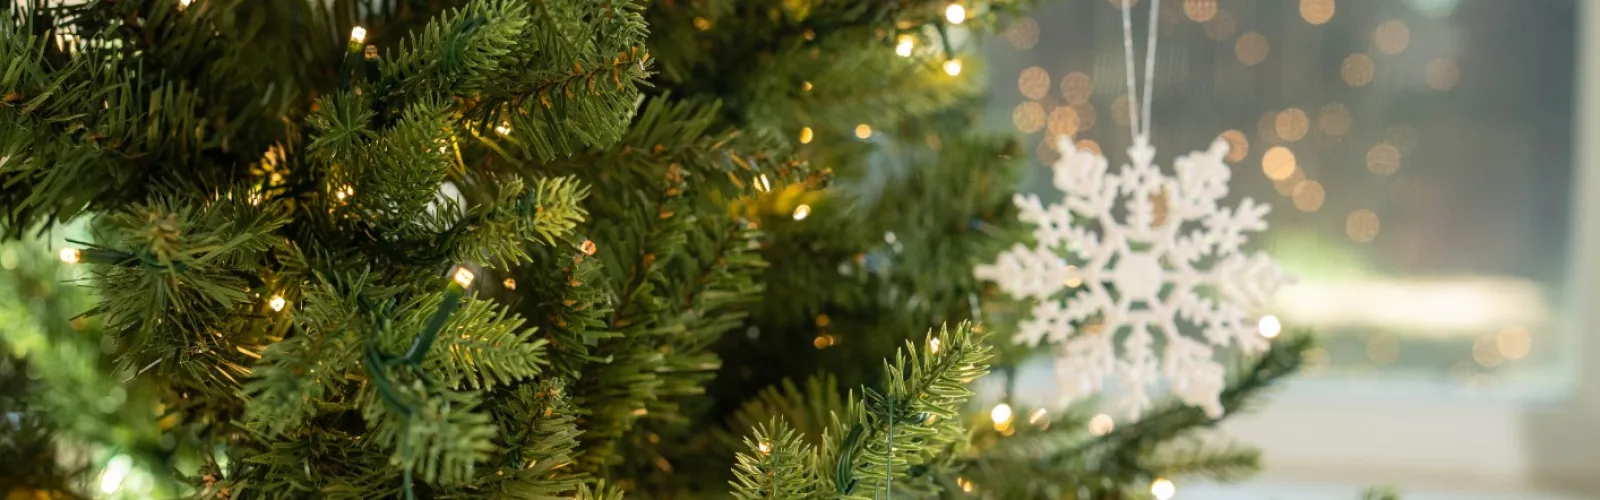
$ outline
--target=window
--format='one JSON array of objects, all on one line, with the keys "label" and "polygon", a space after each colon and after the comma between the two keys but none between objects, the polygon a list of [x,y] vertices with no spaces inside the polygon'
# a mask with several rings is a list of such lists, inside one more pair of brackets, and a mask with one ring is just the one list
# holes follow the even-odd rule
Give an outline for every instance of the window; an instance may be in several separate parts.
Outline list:
[{"label": "window", "polygon": [[[1157,163],[1169,169],[1173,155],[1204,147],[1220,135],[1234,148],[1231,195],[1271,203],[1270,232],[1255,240],[1301,281],[1278,295],[1276,311],[1286,325],[1312,327],[1322,341],[1309,370],[1262,413],[1235,422],[1233,434],[1264,448],[1270,480],[1361,485],[1393,481],[1405,488],[1507,491],[1512,499],[1536,490],[1600,491],[1577,480],[1584,463],[1596,463],[1598,415],[1587,409],[1600,400],[1600,377],[1592,368],[1596,354],[1591,286],[1600,285],[1588,262],[1600,259],[1600,211],[1587,206],[1599,193],[1600,155],[1584,151],[1586,123],[1600,124],[1600,106],[1589,104],[1600,66],[1600,12],[1576,0],[1308,0],[1265,2],[1242,0],[1163,0],[1153,107]],[[993,98],[990,123],[1023,134],[1037,149],[1029,190],[1054,198],[1046,168],[1056,157],[1050,137],[1069,134],[1081,147],[1102,149],[1113,163],[1124,162],[1129,139],[1118,0],[1060,0],[1015,23],[987,49]]]}]

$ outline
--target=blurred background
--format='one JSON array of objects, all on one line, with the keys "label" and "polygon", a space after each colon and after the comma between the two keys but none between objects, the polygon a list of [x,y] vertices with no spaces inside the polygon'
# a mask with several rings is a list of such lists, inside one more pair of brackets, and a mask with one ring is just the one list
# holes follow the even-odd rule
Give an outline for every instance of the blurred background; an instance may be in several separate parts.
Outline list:
[{"label": "blurred background", "polygon": [[[1263,449],[1265,473],[1257,482],[1240,486],[1180,485],[1178,498],[1353,498],[1366,485],[1393,484],[1409,498],[1600,498],[1600,371],[1596,371],[1593,302],[1600,228],[1598,158],[1582,138],[1600,119],[1593,94],[1600,57],[1600,2],[1571,0],[1163,0],[1160,15],[1152,130],[1158,163],[1168,169],[1173,156],[1204,148],[1219,135],[1231,144],[1232,196],[1271,203],[1270,231],[1256,241],[1301,281],[1278,296],[1276,313],[1286,326],[1312,328],[1321,341],[1306,372],[1257,413],[1234,422],[1224,432]],[[1032,16],[1018,20],[985,48],[992,96],[988,126],[1025,135],[1034,161],[1025,190],[1055,200],[1047,166],[1058,157],[1053,138],[1064,135],[1120,165],[1130,142],[1119,0],[1046,0]],[[1026,393],[1052,394],[1048,361],[1022,376]],[[1135,25],[1144,25],[1145,9],[1138,8]],[[1142,61],[1143,35],[1135,43]]]}]

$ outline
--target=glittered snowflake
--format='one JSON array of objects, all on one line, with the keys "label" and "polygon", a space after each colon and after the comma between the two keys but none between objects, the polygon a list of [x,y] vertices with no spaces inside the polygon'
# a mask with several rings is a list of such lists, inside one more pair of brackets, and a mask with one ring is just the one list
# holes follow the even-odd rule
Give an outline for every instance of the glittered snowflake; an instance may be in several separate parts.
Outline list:
[{"label": "glittered snowflake", "polygon": [[1110,378],[1121,388],[1123,408],[1132,419],[1152,405],[1152,393],[1164,385],[1169,393],[1217,418],[1223,412],[1220,397],[1227,369],[1215,358],[1221,349],[1236,348],[1248,355],[1263,351],[1269,341],[1258,332],[1256,318],[1278,288],[1290,281],[1279,266],[1265,254],[1240,252],[1248,233],[1264,231],[1269,207],[1245,197],[1235,208],[1221,206],[1232,173],[1224,160],[1229,144],[1219,137],[1208,149],[1181,156],[1174,163],[1174,176],[1167,176],[1153,162],[1155,151],[1142,133],[1128,150],[1130,163],[1111,173],[1105,156],[1079,149],[1066,139],[1057,144],[1063,155],[1053,166],[1053,184],[1066,195],[1061,202],[1044,206],[1036,195],[1016,195],[1021,220],[1034,225],[1035,246],[1015,245],[991,264],[977,266],[976,277],[994,282],[1009,296],[1035,302],[1029,319],[1021,323],[1013,341],[1027,345],[1052,344],[1059,384],[1069,402],[1100,392]]}]

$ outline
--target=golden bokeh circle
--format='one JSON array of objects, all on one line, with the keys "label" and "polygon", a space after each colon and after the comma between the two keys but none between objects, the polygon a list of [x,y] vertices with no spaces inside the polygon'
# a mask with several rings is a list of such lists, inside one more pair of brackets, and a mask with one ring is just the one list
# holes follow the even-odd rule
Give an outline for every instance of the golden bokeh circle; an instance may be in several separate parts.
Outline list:
[{"label": "golden bokeh circle", "polygon": [[1381,228],[1381,222],[1379,216],[1373,211],[1366,209],[1359,209],[1350,213],[1347,217],[1345,225],[1347,236],[1353,241],[1360,243],[1367,243],[1373,241],[1379,233]]},{"label": "golden bokeh circle", "polygon": [[1037,66],[1032,66],[1023,70],[1019,76],[1018,83],[1018,88],[1025,97],[1036,100],[1044,98],[1048,93],[1050,89],[1050,77],[1048,72],[1042,68]]},{"label": "golden bokeh circle", "polygon": [[1073,136],[1077,134],[1079,130],[1078,118],[1075,110],[1070,107],[1064,106],[1058,106],[1050,111],[1048,115],[1047,122],[1049,133],[1053,136]]},{"label": "golden bokeh circle", "polygon": [[1217,0],[1184,0],[1183,9],[1185,16],[1192,21],[1199,22],[1205,22],[1214,18],[1218,12]]},{"label": "golden bokeh circle", "polygon": [[1527,356],[1531,350],[1531,336],[1527,329],[1520,326],[1511,326],[1503,329],[1496,335],[1495,343],[1500,354],[1507,359],[1516,360]]},{"label": "golden bokeh circle", "polygon": [[1024,17],[1008,26],[1004,33],[1004,38],[1015,48],[1021,50],[1028,50],[1036,46],[1039,40],[1040,28],[1037,22],[1032,17]]},{"label": "golden bokeh circle", "polygon": [[1352,117],[1350,109],[1342,103],[1335,102],[1324,105],[1318,112],[1318,128],[1321,133],[1333,137],[1342,137],[1346,135],[1351,127]]},{"label": "golden bokeh circle", "polygon": [[1366,157],[1366,164],[1369,171],[1380,176],[1387,176],[1392,175],[1400,168],[1402,155],[1398,148],[1388,143],[1379,143],[1368,150]]},{"label": "golden bokeh circle", "polygon": [[1038,144],[1035,151],[1036,158],[1044,165],[1053,165],[1060,157],[1060,153],[1056,147],[1056,138],[1046,135]]},{"label": "golden bokeh circle", "polygon": [[1019,132],[1025,133],[1031,133],[1036,132],[1044,126],[1046,117],[1042,105],[1034,101],[1027,101],[1015,107],[1013,113],[1013,123]]},{"label": "golden bokeh circle", "polygon": [[1334,0],[1300,0],[1299,5],[1300,14],[1303,19],[1310,24],[1315,25],[1321,25],[1327,23],[1333,18],[1336,8]]},{"label": "golden bokeh circle", "polygon": [[1247,66],[1253,66],[1259,64],[1265,60],[1269,51],[1269,43],[1265,36],[1257,32],[1249,32],[1240,36],[1235,43],[1235,54],[1238,60]]},{"label": "golden bokeh circle", "polygon": [[1340,71],[1342,79],[1349,85],[1353,87],[1361,87],[1370,84],[1373,80],[1375,73],[1373,60],[1369,55],[1362,53],[1356,53],[1346,57],[1341,64]]},{"label": "golden bokeh circle", "polygon": [[1455,61],[1449,58],[1439,58],[1430,62],[1425,69],[1425,81],[1430,88],[1439,91],[1449,91],[1459,82],[1460,71]]},{"label": "golden bokeh circle", "polygon": [[1291,150],[1282,146],[1273,146],[1264,152],[1262,160],[1263,173],[1271,180],[1283,180],[1288,178],[1297,168],[1295,156]]},{"label": "golden bokeh circle", "polygon": [[1314,212],[1321,208],[1325,200],[1326,195],[1323,187],[1318,181],[1310,180],[1299,184],[1295,187],[1293,195],[1293,202],[1297,209],[1307,212]]},{"label": "golden bokeh circle", "polygon": [[1092,103],[1086,102],[1081,105],[1072,106],[1078,118],[1078,127],[1080,132],[1084,132],[1092,130],[1097,121],[1097,110]]},{"label": "golden bokeh circle", "polygon": [[1274,130],[1278,136],[1287,141],[1292,142],[1300,140],[1309,132],[1310,124],[1309,119],[1305,112],[1298,108],[1288,108],[1278,113],[1275,119]]},{"label": "golden bokeh circle", "polygon": [[1102,155],[1103,152],[1099,144],[1095,141],[1088,139],[1084,139],[1076,142],[1075,147],[1082,151],[1090,152],[1096,155]]},{"label": "golden bokeh circle", "polygon": [[1205,22],[1202,27],[1207,37],[1213,41],[1222,42],[1234,36],[1237,31],[1237,19],[1230,11],[1224,10],[1219,10],[1210,20]]},{"label": "golden bokeh circle", "polygon": [[1379,25],[1375,33],[1375,40],[1376,46],[1380,52],[1389,55],[1396,55],[1402,52],[1408,47],[1410,40],[1410,30],[1406,24],[1398,20],[1388,20]]},{"label": "golden bokeh circle", "polygon": [[1285,179],[1279,180],[1273,180],[1274,188],[1280,195],[1287,196],[1291,196],[1297,187],[1306,180],[1302,171],[1297,168]]},{"label": "golden bokeh circle", "polygon": [[1249,145],[1248,139],[1244,133],[1238,130],[1230,129],[1220,134],[1220,137],[1226,141],[1229,146],[1229,150],[1226,156],[1226,160],[1230,162],[1238,162],[1244,159],[1248,155]]},{"label": "golden bokeh circle", "polygon": [[1258,121],[1258,134],[1265,143],[1273,143],[1280,142],[1281,138],[1276,134],[1276,120],[1278,113],[1269,111],[1263,114]]},{"label": "golden bokeh circle", "polygon": [[1092,95],[1093,87],[1092,77],[1082,72],[1071,72],[1063,77],[1060,84],[1061,92],[1068,103],[1074,106],[1079,106],[1089,102]]}]

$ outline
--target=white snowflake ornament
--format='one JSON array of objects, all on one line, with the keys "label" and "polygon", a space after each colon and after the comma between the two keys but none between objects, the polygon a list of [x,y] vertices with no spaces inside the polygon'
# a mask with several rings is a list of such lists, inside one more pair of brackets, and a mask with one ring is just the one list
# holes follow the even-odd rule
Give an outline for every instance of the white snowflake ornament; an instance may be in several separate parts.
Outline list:
[{"label": "white snowflake ornament", "polygon": [[[1014,298],[1036,300],[1030,319],[1023,322],[1012,340],[1029,345],[1052,343],[1057,357],[1056,370],[1066,397],[1071,401],[1096,394],[1113,375],[1125,395],[1124,408],[1132,419],[1152,404],[1150,393],[1165,377],[1170,393],[1214,417],[1222,415],[1220,396],[1227,370],[1214,358],[1216,349],[1236,346],[1247,354],[1259,353],[1268,345],[1251,319],[1289,279],[1271,259],[1260,252],[1246,257],[1240,250],[1247,233],[1263,231],[1269,207],[1246,198],[1235,208],[1220,207],[1232,171],[1224,161],[1229,145],[1220,137],[1206,150],[1183,155],[1174,162],[1175,177],[1165,176],[1153,162],[1155,150],[1141,135],[1129,150],[1130,163],[1117,172],[1109,172],[1106,157],[1076,148],[1067,138],[1057,144],[1063,155],[1053,166],[1055,186],[1066,194],[1061,202],[1046,206],[1034,195],[1016,195],[1021,220],[1034,225],[1035,247],[1018,244],[1000,255],[995,263],[976,267],[977,278],[996,282],[1001,290]],[[1198,331],[1196,336],[1186,335],[1183,325]]]}]

